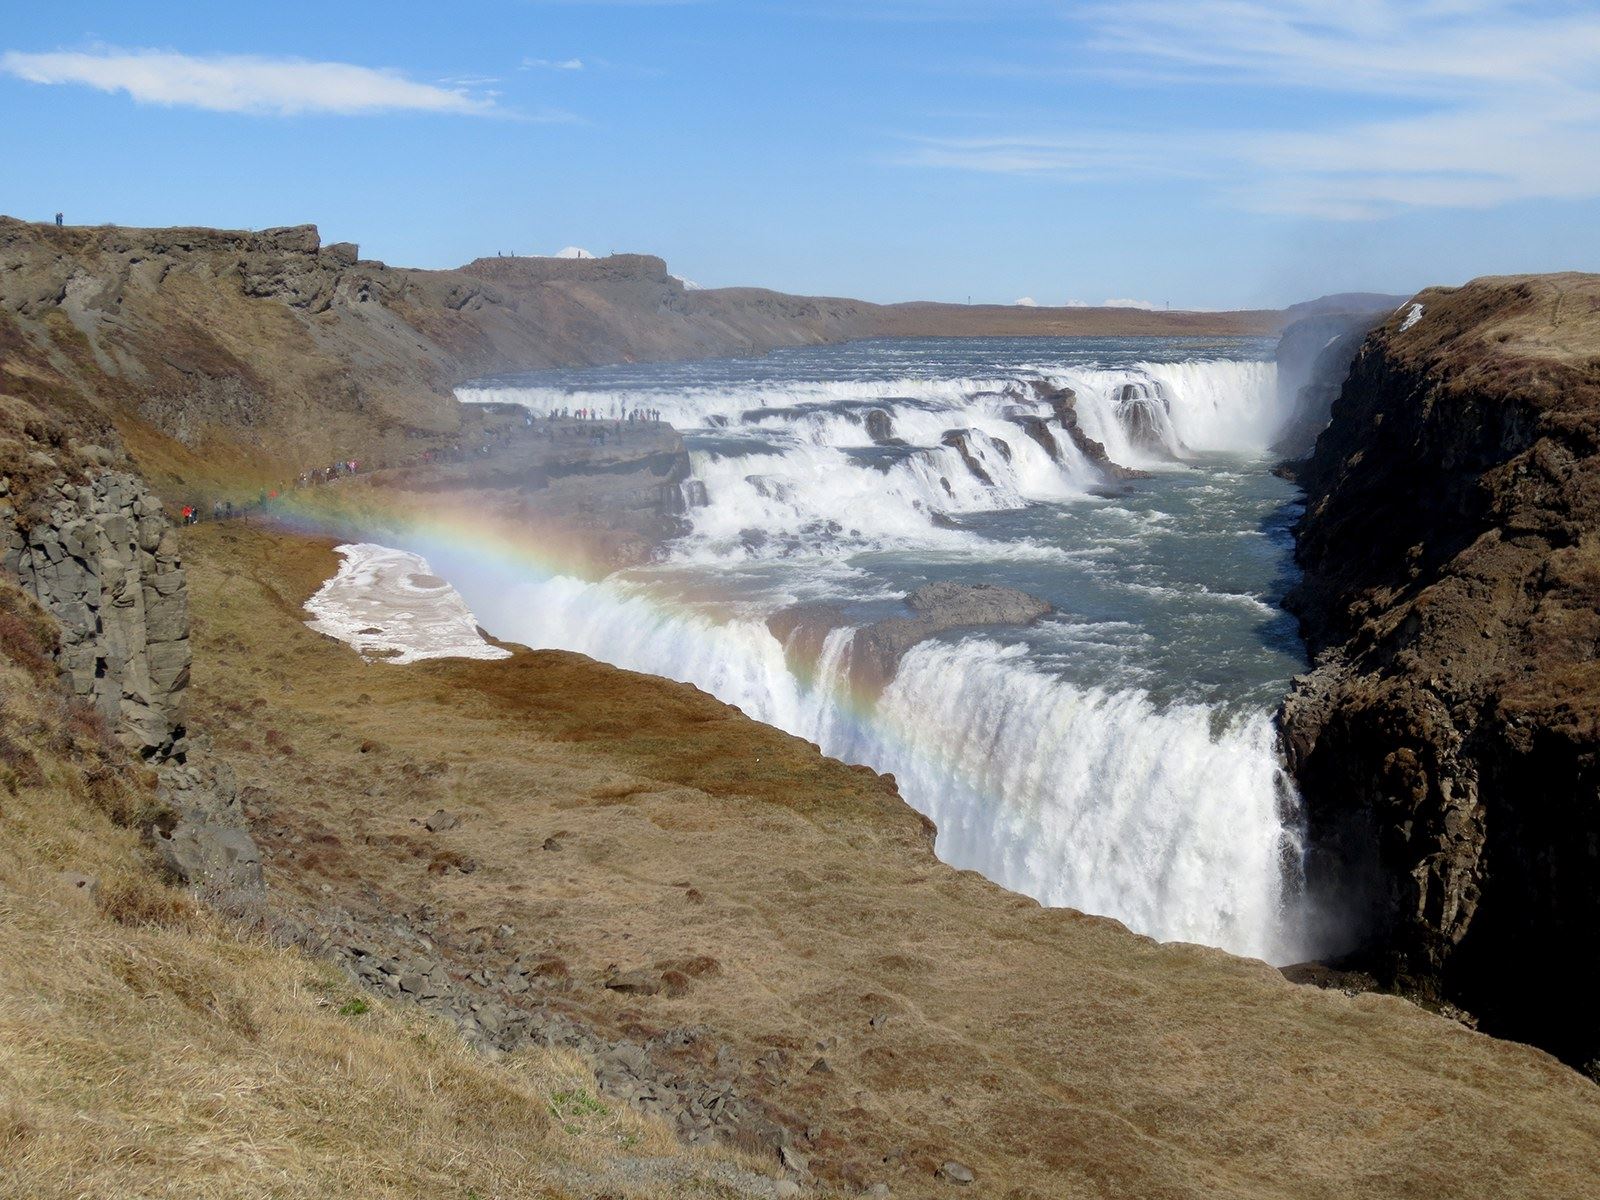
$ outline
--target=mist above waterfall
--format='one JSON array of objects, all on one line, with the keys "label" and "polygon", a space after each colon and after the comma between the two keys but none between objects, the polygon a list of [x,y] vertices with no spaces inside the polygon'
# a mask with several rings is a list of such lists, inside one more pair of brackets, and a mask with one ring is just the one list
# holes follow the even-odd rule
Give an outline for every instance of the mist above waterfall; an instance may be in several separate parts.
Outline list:
[{"label": "mist above waterfall", "polygon": [[[535,412],[583,407],[608,415],[653,408],[684,433],[693,461],[685,530],[659,564],[597,582],[530,578],[434,547],[429,558],[461,590],[487,628],[524,643],[577,650],[619,665],[693,682],[760,719],[817,742],[826,753],[895,773],[905,799],[937,821],[939,855],[1048,903],[1112,915],[1157,938],[1201,941],[1284,962],[1308,953],[1296,908],[1299,850],[1296,796],[1279,763],[1270,710],[1301,657],[1292,622],[1275,605],[1290,580],[1294,489],[1269,474],[1266,450],[1288,419],[1264,341],[1131,340],[872,343],[782,352],[757,360],[607,368],[489,381],[460,390],[463,400],[523,403]],[[1050,599],[1057,614],[1031,628],[952,632],[912,648],[882,693],[863,694],[846,673],[853,628],[898,611],[904,593],[934,578],[1007,583]],[[767,627],[768,616],[798,602],[836,604],[847,619],[804,664]],[[1144,478],[1111,479],[1083,441]],[[1070,387],[1076,434],[1052,405]]]}]

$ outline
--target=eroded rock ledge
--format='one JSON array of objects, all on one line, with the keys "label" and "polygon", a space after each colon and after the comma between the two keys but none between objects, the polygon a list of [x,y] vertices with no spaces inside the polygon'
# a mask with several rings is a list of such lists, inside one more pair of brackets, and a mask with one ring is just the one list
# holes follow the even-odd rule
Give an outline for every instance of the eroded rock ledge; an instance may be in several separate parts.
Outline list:
[{"label": "eroded rock ledge", "polygon": [[[959,628],[1030,624],[1053,611],[1049,602],[1016,589],[1001,586],[943,581],[923,585],[907,595],[906,604],[913,616],[884,618],[859,628],[851,641],[849,672],[852,683],[876,692],[893,678],[901,658],[911,647],[940,633]],[[768,627],[791,655],[808,668],[816,664],[829,631],[852,623],[839,608],[828,605],[801,605],[784,610],[769,618]]]},{"label": "eroded rock ledge", "polygon": [[1314,670],[1296,680],[1281,713],[1288,752],[1307,804],[1311,838],[1310,882],[1352,937],[1358,960],[1387,984],[1463,1006],[1493,1032],[1538,1043],[1593,1072],[1600,1070],[1600,1024],[1594,1017],[1600,955],[1600,425],[1600,275],[1482,279],[1459,289],[1432,289],[1385,322],[1366,340],[1302,475],[1308,509],[1296,533],[1305,579],[1290,598],[1317,659]]},{"label": "eroded rock ledge", "polygon": [[1077,397],[1073,389],[1041,382],[1032,384],[1036,399],[1050,405],[1053,415],[1080,453],[1110,479],[1122,480],[1148,477],[1148,473],[1121,465],[1111,460],[1103,444],[1085,433],[1078,422],[1076,409]]}]

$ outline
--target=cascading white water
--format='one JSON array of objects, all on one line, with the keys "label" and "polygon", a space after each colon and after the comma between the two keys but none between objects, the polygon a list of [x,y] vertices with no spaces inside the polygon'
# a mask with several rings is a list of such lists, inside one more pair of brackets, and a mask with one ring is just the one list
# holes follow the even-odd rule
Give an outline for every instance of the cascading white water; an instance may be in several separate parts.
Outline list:
[{"label": "cascading white water", "polygon": [[1215,711],[1201,704],[1157,708],[1142,691],[1088,691],[1027,664],[1020,648],[972,638],[958,644],[924,643],[909,652],[881,702],[882,724],[895,734],[849,757],[869,758],[896,774],[907,794],[926,798],[925,810],[939,827],[939,853],[945,859],[1045,902],[1116,915],[1132,927],[1165,939],[1197,941],[1268,959],[1294,956],[1298,948],[1282,934],[1283,864],[1296,853],[1296,838],[1280,812],[1286,781],[1275,758],[1275,733],[1264,714],[1233,719],[1217,730]]},{"label": "cascading white water", "polygon": [[[1018,416],[1050,416],[1029,380],[1074,388],[1079,425],[1118,461],[1183,473],[1183,456],[1222,451],[1243,462],[1269,444],[1282,422],[1270,363],[1255,361],[1133,361],[1119,365],[1057,364],[982,377],[731,381],[726,386],[524,387],[500,385],[461,390],[462,399],[619,413],[649,407],[691,435],[694,475],[706,494],[663,566],[594,584],[566,578],[531,582],[431,546],[430,560],[459,587],[486,626],[518,641],[579,651],[624,666],[695,683],[758,718],[819,743],[826,753],[895,773],[907,800],[938,823],[940,856],[1044,901],[1108,914],[1158,938],[1194,940],[1280,961],[1301,956],[1283,864],[1296,858],[1291,800],[1265,706],[1164,690],[1160,700],[1140,680],[1162,677],[1138,639],[1162,640],[1135,621],[1111,637],[1110,673],[1095,683],[1067,631],[1060,637],[949,636],[913,647],[882,695],[864,702],[846,677],[850,627],[829,633],[808,686],[794,676],[764,617],[801,597],[880,605],[934,563],[954,578],[990,579],[997,572],[1031,572],[1023,582],[1067,577],[1085,562],[1112,578],[1126,604],[1183,636],[1198,620],[1248,640],[1248,590],[1141,576],[1117,580],[1118,539],[1093,532],[1125,509],[1091,496],[1107,483],[1057,426],[1042,444]],[[1137,445],[1118,409],[1130,384],[1160,405],[1159,437]],[[711,585],[727,591],[717,610],[674,598]],[[871,409],[887,414],[893,441],[875,443],[864,417]],[[1039,533],[1037,513],[1058,512],[1068,534]],[[1003,537],[968,518],[1017,515]],[[1096,595],[1053,597],[1067,613]],[[1248,646],[1218,656],[1225,671]],[[1182,493],[1199,499],[1217,482]],[[946,435],[963,430],[965,452]]]},{"label": "cascading white water", "polygon": [[[1047,372],[1053,382],[1073,388],[1078,397],[1077,413],[1085,432],[1105,445],[1112,459],[1125,465],[1147,466],[1194,451],[1258,454],[1267,450],[1290,417],[1292,401],[1278,396],[1276,364],[1264,361],[1202,360],[1170,363],[1139,362],[1117,369],[1093,368]],[[1159,447],[1140,446],[1130,438],[1128,426],[1120,414],[1122,391],[1129,386],[1148,395],[1161,435]]]}]

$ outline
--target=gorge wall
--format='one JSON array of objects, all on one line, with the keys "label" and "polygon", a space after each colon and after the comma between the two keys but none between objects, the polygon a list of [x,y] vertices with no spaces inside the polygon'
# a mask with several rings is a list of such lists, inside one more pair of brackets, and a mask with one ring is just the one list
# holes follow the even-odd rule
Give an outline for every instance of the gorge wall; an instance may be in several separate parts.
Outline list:
[{"label": "gorge wall", "polygon": [[1295,320],[1284,328],[1275,351],[1280,395],[1290,402],[1284,406],[1292,415],[1273,446],[1275,452],[1296,460],[1309,454],[1329,420],[1332,408],[1353,360],[1367,333],[1396,307],[1391,302],[1378,309],[1354,307],[1320,311]]},{"label": "gorge wall", "polygon": [[66,694],[123,750],[155,771],[160,816],[145,829],[167,871],[233,905],[261,894],[260,854],[246,826],[233,771],[211,753],[207,738],[190,736],[187,717],[192,656],[188,588],[177,533],[159,501],[138,477],[105,465],[115,456],[102,446],[72,439],[72,425],[13,396],[0,395],[0,578],[18,586],[55,623],[51,652]]},{"label": "gorge wall", "polygon": [[1357,960],[1389,984],[1464,1007],[1490,1031],[1538,1043],[1593,1071],[1600,1056],[1600,1022],[1594,1018],[1600,956],[1600,324],[1600,275],[1485,278],[1460,288],[1427,290],[1389,317],[1364,342],[1311,457],[1299,467],[1308,507],[1296,533],[1305,577],[1290,598],[1316,659],[1313,671],[1297,679],[1280,713],[1288,751],[1305,798],[1311,835],[1310,883],[1331,924],[1351,932]]}]

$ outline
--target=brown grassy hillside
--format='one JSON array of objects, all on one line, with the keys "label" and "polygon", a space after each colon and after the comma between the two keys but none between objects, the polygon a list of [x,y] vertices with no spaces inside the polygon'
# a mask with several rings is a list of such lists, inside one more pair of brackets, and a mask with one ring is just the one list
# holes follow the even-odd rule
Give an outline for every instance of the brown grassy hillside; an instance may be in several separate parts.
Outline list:
[{"label": "brown grassy hillside", "polygon": [[595,1096],[593,1072],[569,1053],[537,1050],[495,1062],[473,1051],[443,1024],[364,994],[339,971],[217,917],[161,878],[133,826],[151,817],[157,804],[149,777],[123,759],[88,711],[75,709],[56,691],[48,659],[49,623],[8,584],[0,583],[0,962],[0,1196],[31,1200],[59,1197],[433,1197],[722,1196],[770,1194],[770,1188],[724,1156],[685,1153],[663,1126]]},{"label": "brown grassy hillside", "polygon": [[[1349,996],[1290,985],[1273,969],[1201,947],[1153,944],[1111,921],[1045,908],[934,860],[925,825],[878,775],[843,765],[693,689],[557,652],[521,652],[503,662],[370,663],[304,628],[298,605],[334,566],[329,547],[241,527],[193,530],[189,552],[202,650],[195,669],[199,712],[247,783],[276,905],[339,943],[359,940],[328,917],[337,910],[370,930],[425,911],[428,936],[453,979],[488,981],[476,994],[643,1046],[649,1071],[679,1079],[708,1078],[786,1129],[808,1176],[860,1187],[884,1181],[900,1196],[942,1195],[937,1168],[953,1158],[975,1170],[985,1196],[1585,1196],[1600,1149],[1600,1110],[1594,1086],[1538,1051],[1486,1038],[1388,996]],[[529,990],[509,995],[499,981],[519,963],[535,965]],[[459,817],[459,826],[432,833],[420,822],[438,808]]]}]

